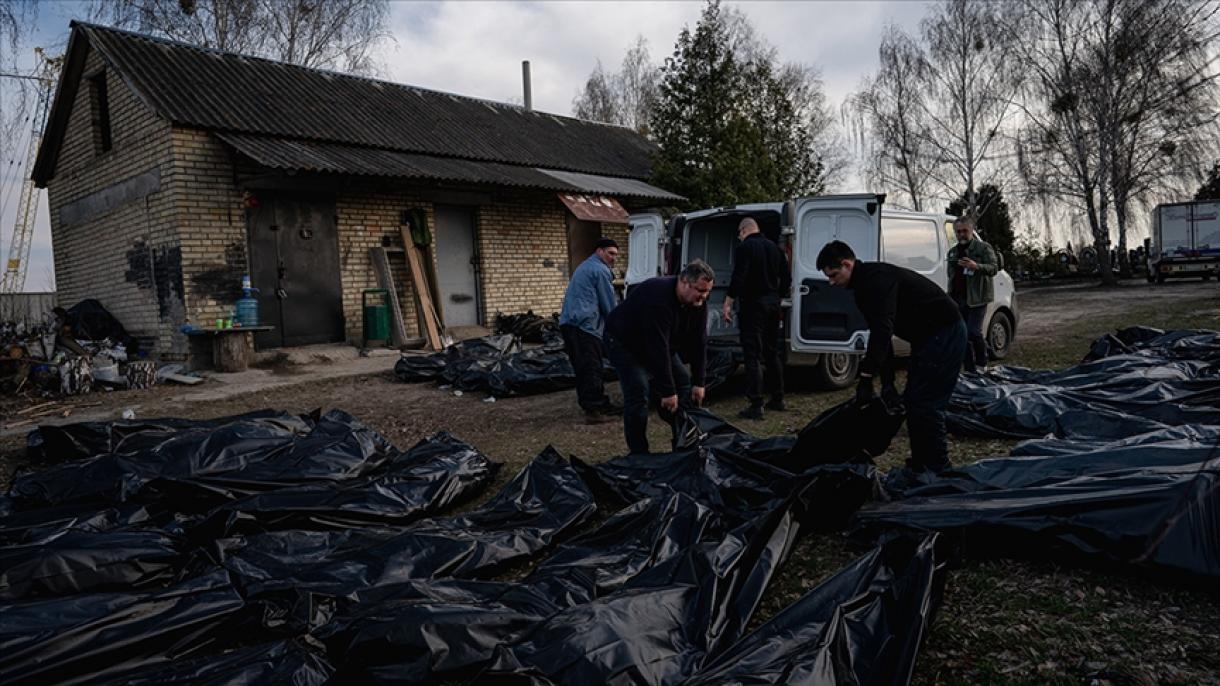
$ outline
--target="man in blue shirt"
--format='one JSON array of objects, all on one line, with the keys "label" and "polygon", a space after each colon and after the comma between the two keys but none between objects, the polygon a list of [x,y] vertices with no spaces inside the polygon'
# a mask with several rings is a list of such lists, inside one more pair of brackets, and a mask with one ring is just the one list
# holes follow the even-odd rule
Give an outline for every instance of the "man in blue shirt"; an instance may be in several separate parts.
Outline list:
[{"label": "man in blue shirt", "polygon": [[571,361],[576,376],[578,401],[585,414],[586,422],[593,424],[611,421],[620,409],[612,404],[604,389],[603,374],[604,347],[602,342],[606,317],[618,304],[612,285],[613,276],[611,270],[619,251],[617,243],[608,237],[597,241],[594,253],[574,270],[565,295],[559,321],[566,351]]}]

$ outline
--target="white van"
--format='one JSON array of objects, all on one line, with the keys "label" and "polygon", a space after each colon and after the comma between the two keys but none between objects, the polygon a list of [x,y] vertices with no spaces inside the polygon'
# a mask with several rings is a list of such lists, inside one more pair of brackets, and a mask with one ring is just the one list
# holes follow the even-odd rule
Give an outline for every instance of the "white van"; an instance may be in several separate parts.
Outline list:
[{"label": "white van", "polygon": [[[949,215],[911,212],[884,208],[885,195],[857,194],[809,197],[789,201],[723,207],[676,215],[666,223],[659,214],[641,214],[630,217],[629,260],[625,281],[628,288],[651,277],[675,273],[695,257],[706,261],[716,271],[716,286],[708,302],[710,345],[738,347],[736,320],[727,323],[719,315],[733,269],[732,261],[739,221],[748,216],[756,220],[763,234],[776,241],[788,256],[792,271],[793,292],[787,306],[783,335],[787,340],[787,365],[814,365],[820,382],[824,387],[841,388],[852,384],[868,340],[867,325],[849,290],[831,286],[816,265],[816,257],[825,244],[835,239],[846,242],[862,260],[887,262],[917,271],[948,290],[947,253],[955,241]],[[989,307],[984,330],[994,358],[1001,359],[1009,352],[1018,321],[1015,292],[1010,275],[1001,269],[994,279],[995,298]],[[895,354],[908,356],[910,348],[904,340],[894,338]]]}]

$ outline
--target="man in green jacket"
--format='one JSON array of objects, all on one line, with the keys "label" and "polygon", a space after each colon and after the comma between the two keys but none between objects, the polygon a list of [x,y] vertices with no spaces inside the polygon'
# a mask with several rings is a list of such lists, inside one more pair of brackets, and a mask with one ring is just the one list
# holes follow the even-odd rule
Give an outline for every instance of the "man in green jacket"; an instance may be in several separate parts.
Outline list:
[{"label": "man in green jacket", "polygon": [[986,367],[988,360],[983,328],[988,306],[994,297],[993,278],[999,269],[994,248],[976,236],[974,217],[967,215],[954,221],[954,231],[959,244],[950,249],[947,260],[950,283],[950,294],[958,306],[967,329],[968,343],[963,363],[965,371],[970,372]]}]

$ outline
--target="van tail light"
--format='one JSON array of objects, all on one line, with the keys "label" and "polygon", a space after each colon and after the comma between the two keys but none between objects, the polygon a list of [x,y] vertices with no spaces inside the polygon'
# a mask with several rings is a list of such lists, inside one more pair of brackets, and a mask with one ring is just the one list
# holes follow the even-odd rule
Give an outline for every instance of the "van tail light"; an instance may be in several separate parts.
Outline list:
[{"label": "van tail light", "polygon": [[658,267],[659,275],[668,275],[673,272],[672,255],[672,242],[667,240],[664,244],[662,251],[662,260]]}]

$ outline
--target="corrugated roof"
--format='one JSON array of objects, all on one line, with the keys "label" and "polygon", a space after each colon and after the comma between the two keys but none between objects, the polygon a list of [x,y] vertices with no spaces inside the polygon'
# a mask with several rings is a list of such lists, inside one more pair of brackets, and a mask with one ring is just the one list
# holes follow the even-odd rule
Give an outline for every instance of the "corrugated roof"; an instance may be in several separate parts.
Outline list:
[{"label": "corrugated roof", "polygon": [[97,50],[108,65],[159,115],[177,124],[221,132],[251,134],[304,141],[336,143],[400,152],[638,179],[649,178],[654,145],[630,129],[534,111],[510,105],[203,48],[97,25],[73,22],[67,61],[34,177],[42,184],[49,180],[88,46]]},{"label": "corrugated roof", "polygon": [[653,200],[680,201],[682,197],[641,181],[588,174],[575,174],[558,170],[465,160],[332,143],[274,138],[244,134],[217,133],[218,138],[258,164],[269,168],[385,177],[430,179],[580,193],[596,193]]},{"label": "corrugated roof", "polygon": [[649,176],[651,144],[629,129],[525,110],[519,107],[273,61],[210,50],[94,25],[76,24],[100,52],[156,110],[171,121],[202,128],[363,145],[394,150],[641,178]]}]

